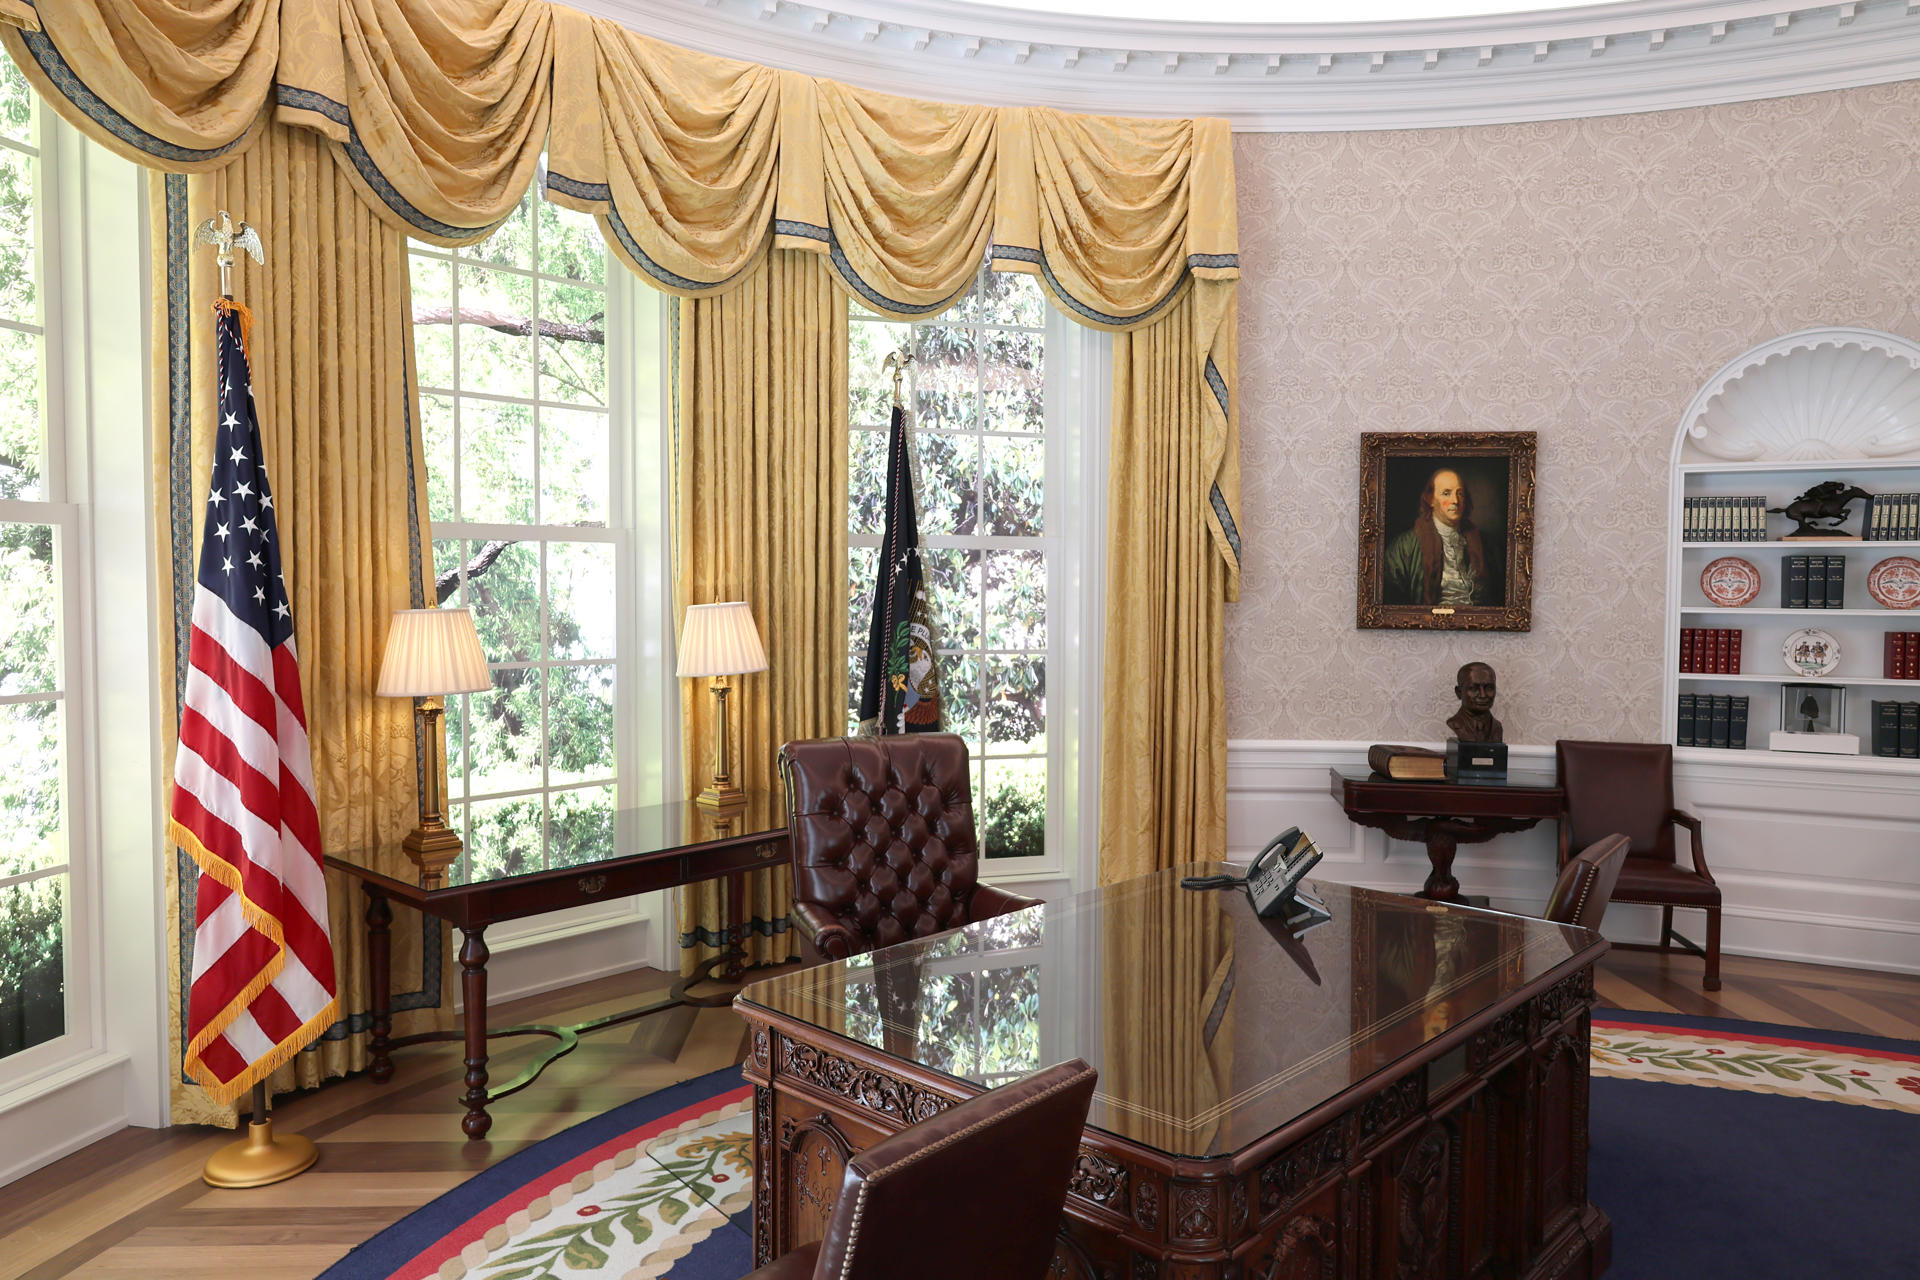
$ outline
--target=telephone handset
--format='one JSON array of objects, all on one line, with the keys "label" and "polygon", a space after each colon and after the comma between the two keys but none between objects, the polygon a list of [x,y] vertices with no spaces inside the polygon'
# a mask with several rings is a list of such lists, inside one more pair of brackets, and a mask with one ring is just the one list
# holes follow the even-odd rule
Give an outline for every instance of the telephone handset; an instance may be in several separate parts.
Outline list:
[{"label": "telephone handset", "polygon": [[1184,878],[1183,887],[1195,889],[1244,885],[1258,915],[1265,918],[1282,917],[1290,924],[1314,924],[1331,918],[1321,902],[1299,889],[1303,877],[1323,856],[1311,837],[1292,826],[1275,837],[1252,862],[1245,878],[1226,875]]},{"label": "telephone handset", "polygon": [[1290,901],[1304,875],[1324,856],[1311,839],[1297,827],[1291,827],[1274,838],[1251,863],[1246,879],[1246,885],[1257,914],[1266,917],[1289,913]]}]

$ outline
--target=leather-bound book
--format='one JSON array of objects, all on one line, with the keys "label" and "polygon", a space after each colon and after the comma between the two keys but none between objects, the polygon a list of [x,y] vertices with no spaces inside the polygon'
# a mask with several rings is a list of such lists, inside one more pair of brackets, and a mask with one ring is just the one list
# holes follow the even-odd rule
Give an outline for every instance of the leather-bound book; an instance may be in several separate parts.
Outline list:
[{"label": "leather-bound book", "polygon": [[1695,745],[1696,719],[1696,703],[1697,695],[1692,693],[1683,693],[1678,696],[1678,718],[1676,738],[1676,746],[1691,747]]},{"label": "leather-bound book", "polygon": [[1825,587],[1824,604],[1827,609],[1844,609],[1845,557],[1838,555],[1825,555]]},{"label": "leather-bound book", "polygon": [[1445,753],[1419,747],[1383,744],[1369,746],[1367,756],[1369,767],[1375,772],[1396,780],[1445,780]]},{"label": "leather-bound book", "polygon": [[1902,702],[1900,706],[1899,754],[1903,758],[1920,758],[1920,702]]},{"label": "leather-bound book", "polygon": [[1730,708],[1728,745],[1730,749],[1743,750],[1747,749],[1748,723],[1748,697],[1744,695],[1733,695],[1730,700]]}]

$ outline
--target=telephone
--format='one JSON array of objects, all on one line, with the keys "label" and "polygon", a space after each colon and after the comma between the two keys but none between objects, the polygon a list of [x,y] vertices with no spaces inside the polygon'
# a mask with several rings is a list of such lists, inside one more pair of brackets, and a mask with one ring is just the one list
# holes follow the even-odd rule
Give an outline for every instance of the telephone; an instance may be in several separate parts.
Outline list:
[{"label": "telephone", "polygon": [[1227,875],[1183,878],[1182,886],[1193,889],[1245,885],[1257,915],[1264,917],[1283,917],[1291,924],[1317,923],[1332,918],[1322,903],[1298,887],[1306,874],[1323,856],[1314,841],[1297,827],[1290,827],[1274,838],[1252,862],[1245,878]]}]

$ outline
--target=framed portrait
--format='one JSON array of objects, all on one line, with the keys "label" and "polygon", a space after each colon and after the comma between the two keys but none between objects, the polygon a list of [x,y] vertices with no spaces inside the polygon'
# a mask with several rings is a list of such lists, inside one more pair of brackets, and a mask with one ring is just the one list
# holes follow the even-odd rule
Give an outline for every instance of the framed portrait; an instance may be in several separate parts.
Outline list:
[{"label": "framed portrait", "polygon": [[1357,621],[1360,628],[1530,631],[1536,436],[1533,432],[1393,432],[1362,434]]}]

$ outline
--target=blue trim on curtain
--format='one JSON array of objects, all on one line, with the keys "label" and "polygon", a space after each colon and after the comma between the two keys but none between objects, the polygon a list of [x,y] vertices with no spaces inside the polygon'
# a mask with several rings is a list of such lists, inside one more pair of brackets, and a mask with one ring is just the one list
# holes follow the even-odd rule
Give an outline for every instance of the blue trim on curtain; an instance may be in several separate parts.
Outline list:
[{"label": "blue trim on curtain", "polygon": [[713,282],[695,280],[671,271],[646,254],[621,218],[606,184],[589,184],[549,170],[546,179],[546,187],[578,199],[602,203],[605,207],[600,216],[613,231],[623,251],[646,275],[671,288],[693,293],[709,293],[722,288],[758,263],[758,259],[721,280]]},{"label": "blue trim on curtain", "polygon": [[1067,309],[1094,323],[1119,328],[1130,328],[1144,324],[1178,299],[1185,279],[1161,298],[1142,311],[1133,315],[1120,315],[1105,313],[1081,301],[1065,289],[1053,272],[1043,253],[1039,250],[1015,246],[996,244],[991,249],[991,258],[1027,262],[1037,265],[1051,292]]},{"label": "blue trim on curtain", "polygon": [[57,91],[104,131],[127,145],[155,158],[180,163],[202,163],[220,158],[244,144],[250,131],[219,147],[203,149],[186,147],[162,139],[137,126],[95,93],[78,77],[45,32],[21,29],[17,32],[37,65]]},{"label": "blue trim on curtain", "polygon": [[475,242],[491,235],[513,215],[514,209],[491,224],[478,227],[465,227],[444,223],[425,214],[410,203],[383,174],[363,144],[346,106],[314,91],[281,84],[276,86],[276,100],[279,105],[324,116],[345,127],[348,133],[344,148],[356,171],[383,204],[416,230],[448,240]]}]

